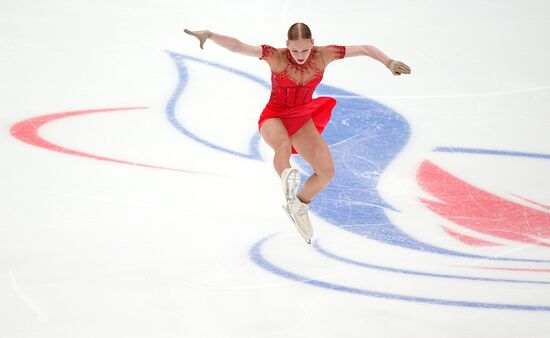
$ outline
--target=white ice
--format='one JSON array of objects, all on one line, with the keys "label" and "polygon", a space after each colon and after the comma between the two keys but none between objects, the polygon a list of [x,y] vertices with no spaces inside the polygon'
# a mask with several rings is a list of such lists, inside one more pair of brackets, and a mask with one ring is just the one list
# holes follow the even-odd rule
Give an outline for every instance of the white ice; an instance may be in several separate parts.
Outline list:
[{"label": "white ice", "polygon": [[[426,159],[483,190],[547,214],[550,203],[550,160],[546,157],[497,156],[435,152],[436,147],[497,149],[534,154],[550,154],[550,70],[546,64],[550,54],[550,3],[543,1],[309,1],[182,1],[78,0],[26,1],[1,0],[0,13],[0,337],[72,338],[97,337],[275,338],[306,337],[547,337],[550,330],[550,248],[477,233],[440,217],[418,201],[422,198],[435,199],[419,187],[416,176],[419,165]],[[396,77],[375,60],[365,57],[334,62],[326,71],[323,83],[381,102],[406,118],[411,134],[407,145],[381,174],[376,190],[390,207],[383,209],[389,220],[415,239],[451,250],[482,256],[543,260],[547,262],[494,261],[436,254],[404,248],[348,232],[313,213],[316,246],[305,245],[281,209],[282,195],[271,161],[272,151],[261,141],[259,162],[214,149],[183,134],[167,119],[167,106],[181,78],[168,52],[191,56],[248,73],[269,82],[269,68],[260,60],[232,54],[208,41],[202,51],[196,41],[182,32],[183,28],[211,30],[236,37],[247,43],[284,47],[286,30],[296,21],[304,21],[312,28],[316,44],[373,45],[412,68],[412,75]],[[257,118],[269,97],[269,90],[249,80],[199,62],[187,61],[188,83],[173,110],[178,121],[202,140],[244,154],[257,130]],[[81,110],[128,107],[146,108],[80,115],[50,122],[38,134],[50,143],[81,152],[134,163],[185,170],[177,171],[100,160],[44,149],[19,141],[9,131],[16,123],[37,116]],[[394,299],[352,292],[356,289],[421,298],[493,304],[514,304],[542,308],[537,310],[483,308]],[[404,270],[502,280],[526,280],[530,283],[492,282],[408,274],[345,263],[321,254],[319,248],[355,262]],[[441,226],[502,245],[493,247],[469,246],[444,232]],[[285,276],[256,263],[252,249],[265,237],[260,253],[266,261],[289,273]],[[486,265],[518,270],[485,270]],[[519,197],[540,203],[538,207]]]}]

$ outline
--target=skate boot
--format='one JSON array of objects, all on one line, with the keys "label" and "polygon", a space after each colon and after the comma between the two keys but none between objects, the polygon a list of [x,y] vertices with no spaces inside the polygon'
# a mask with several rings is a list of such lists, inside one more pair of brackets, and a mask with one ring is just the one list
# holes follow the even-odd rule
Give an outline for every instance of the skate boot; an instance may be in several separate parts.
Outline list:
[{"label": "skate boot", "polygon": [[313,229],[309,219],[308,212],[308,205],[299,200],[296,196],[292,199],[287,201],[287,205],[283,207],[287,214],[291,219],[295,225],[296,228],[300,234],[308,244],[311,244],[311,239],[313,236]]},{"label": "skate boot", "polygon": [[281,175],[282,184],[284,197],[287,202],[295,197],[297,193],[300,183],[300,174],[298,170],[292,168],[284,169]]}]

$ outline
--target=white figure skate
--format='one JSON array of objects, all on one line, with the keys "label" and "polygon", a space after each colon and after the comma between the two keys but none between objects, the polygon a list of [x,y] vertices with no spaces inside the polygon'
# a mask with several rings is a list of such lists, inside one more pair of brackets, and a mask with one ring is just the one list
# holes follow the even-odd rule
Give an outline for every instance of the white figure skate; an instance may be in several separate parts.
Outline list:
[{"label": "white figure skate", "polygon": [[313,236],[313,229],[311,223],[309,219],[308,210],[308,205],[299,200],[296,196],[292,200],[287,201],[287,205],[283,207],[289,217],[293,222],[295,226],[299,233],[308,244],[311,244],[311,239]]},{"label": "white figure skate", "polygon": [[300,183],[300,178],[301,180],[300,174],[298,170],[293,168],[284,169],[281,175],[282,184],[284,197],[287,202],[292,199],[296,197]]}]

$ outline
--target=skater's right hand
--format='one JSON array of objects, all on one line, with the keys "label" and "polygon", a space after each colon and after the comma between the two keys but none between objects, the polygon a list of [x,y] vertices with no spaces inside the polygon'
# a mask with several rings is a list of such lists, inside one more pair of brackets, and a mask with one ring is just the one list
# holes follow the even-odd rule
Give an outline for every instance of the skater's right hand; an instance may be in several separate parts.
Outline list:
[{"label": "skater's right hand", "polygon": [[203,46],[206,40],[211,37],[211,32],[208,30],[195,31],[191,31],[187,29],[184,29],[184,32],[195,37],[199,40],[200,44],[200,48],[203,49]]},{"label": "skater's right hand", "polygon": [[386,66],[393,74],[398,76],[402,74],[410,74],[411,71],[409,67],[404,63],[400,61],[392,60],[391,59],[387,62]]}]

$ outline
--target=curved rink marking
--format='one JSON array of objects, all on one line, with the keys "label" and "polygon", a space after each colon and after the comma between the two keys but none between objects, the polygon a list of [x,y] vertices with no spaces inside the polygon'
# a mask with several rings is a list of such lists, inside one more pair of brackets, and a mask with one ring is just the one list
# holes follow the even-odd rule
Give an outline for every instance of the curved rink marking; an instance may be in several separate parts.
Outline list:
[{"label": "curved rink marking", "polygon": [[[531,284],[550,285],[550,281],[516,280],[518,279],[505,279],[489,278],[455,275],[431,273],[411,270],[394,268],[390,267],[367,263],[336,255],[330,252],[321,246],[318,240],[313,243],[313,247],[320,253],[326,257],[348,264],[368,269],[411,275],[432,277],[437,278],[463,280],[481,281],[492,282],[523,284]],[[519,271],[542,272],[550,272],[550,270],[544,269],[520,269],[498,268],[501,270]],[[491,269],[490,267],[486,267],[486,269]]]},{"label": "curved rink marking", "polygon": [[340,292],[379,298],[419,303],[425,303],[437,305],[454,306],[474,308],[510,310],[535,311],[550,311],[550,306],[523,305],[475,302],[450,300],[424,297],[419,297],[389,293],[352,287],[331,283],[324,281],[300,275],[281,268],[266,260],[262,253],[262,248],[266,241],[274,236],[273,234],[262,239],[253,246],[249,251],[249,257],[257,264],[263,268],[282,277],[292,280],[310,285]]},{"label": "curved rink marking", "polygon": [[474,234],[485,234],[500,239],[550,248],[550,243],[546,241],[550,238],[550,212],[517,203],[487,192],[450,174],[428,161],[424,161],[419,167],[417,174],[417,181],[420,187],[433,198],[418,198],[426,207],[443,218],[449,220],[465,229],[473,230]]},{"label": "curved rink marking", "polygon": [[63,112],[33,117],[19,122],[12,126],[10,130],[11,134],[18,140],[31,145],[52,151],[60,152],[64,154],[71,155],[98,160],[141,167],[174,171],[193,174],[208,175],[218,176],[213,174],[182,169],[165,167],[116,159],[79,151],[75,150],[49,142],[39,135],[39,129],[45,125],[54,121],[72,117],[81,116],[87,114],[145,109],[149,107],[125,107],[123,108],[112,108],[92,109]]},{"label": "curved rink marking", "polygon": [[[316,197],[316,203],[311,205],[311,210],[329,222],[347,231],[385,243],[421,251],[477,259],[485,259],[503,261],[550,262],[546,260],[503,258],[469,254],[446,249],[416,240],[395,226],[386,216],[384,210],[393,208],[383,201],[376,188],[378,179],[382,172],[402,149],[408,140],[410,132],[407,122],[396,112],[377,102],[334,87],[320,84],[316,93],[321,95],[334,96],[342,96],[333,111],[332,118],[323,135],[331,149],[338,174],[327,188]],[[167,118],[181,132],[192,139],[216,150],[255,160],[261,160],[258,149],[259,136],[257,132],[251,140],[248,153],[242,153],[213,144],[197,136],[179,122],[175,114],[175,106],[186,86],[189,78],[185,60],[190,60],[226,71],[250,80],[269,90],[270,84],[255,76],[229,67],[190,56],[167,52],[175,63],[179,76],[179,82],[167,106]],[[294,158],[301,164],[306,164],[299,156]],[[376,147],[364,147],[370,143],[375,143]]]},{"label": "curved rink marking", "polygon": [[[336,165],[342,165],[336,170],[339,174],[327,189],[317,196],[315,208],[311,209],[328,221],[345,230],[385,243],[421,251],[468,258],[539,263],[549,261],[543,260],[503,258],[468,254],[438,247],[415,240],[392,224],[385,215],[383,209],[393,209],[383,201],[375,189],[378,179],[383,170],[402,149],[408,140],[410,131],[407,123],[399,114],[376,102],[330,86],[320,85],[317,91],[318,95],[339,96],[343,97],[333,111],[332,121],[324,132],[324,136],[332,150]],[[247,154],[218,146],[200,138],[177,121],[174,108],[189,79],[185,59],[215,67],[247,78],[269,89],[268,83],[252,75],[228,67],[189,56],[168,52],[176,65],[179,75],[178,85],[167,107],[167,117],[178,130],[193,139],[215,149],[249,159],[260,160],[258,149],[259,134],[253,137]],[[411,297],[403,295],[379,293],[375,291],[352,289],[319,281],[313,285],[341,291],[345,290],[368,295],[375,295],[404,300],[435,303],[447,305],[550,311],[550,307],[463,302],[426,298]],[[257,264],[268,271],[288,278],[305,282],[311,279],[293,274],[271,264],[261,253],[261,245],[271,237],[267,237],[256,243],[250,251],[250,257]],[[377,141],[377,147],[363,147],[373,140]],[[538,283],[538,281],[514,281],[512,283]],[[346,259],[324,251],[337,259],[344,262]],[[343,200],[345,204],[334,207],[334,202]],[[470,278],[467,276],[449,276],[445,278]],[[363,154],[355,154],[356,149],[364,150]],[[420,272],[407,270],[412,274],[424,274]],[[350,161],[349,157],[361,159],[359,161]],[[509,282],[495,279],[494,282]],[[388,267],[376,266],[380,268],[393,269]],[[357,222],[350,225],[350,220]],[[341,193],[348,194],[342,198]],[[362,178],[357,182],[356,177]]]}]

